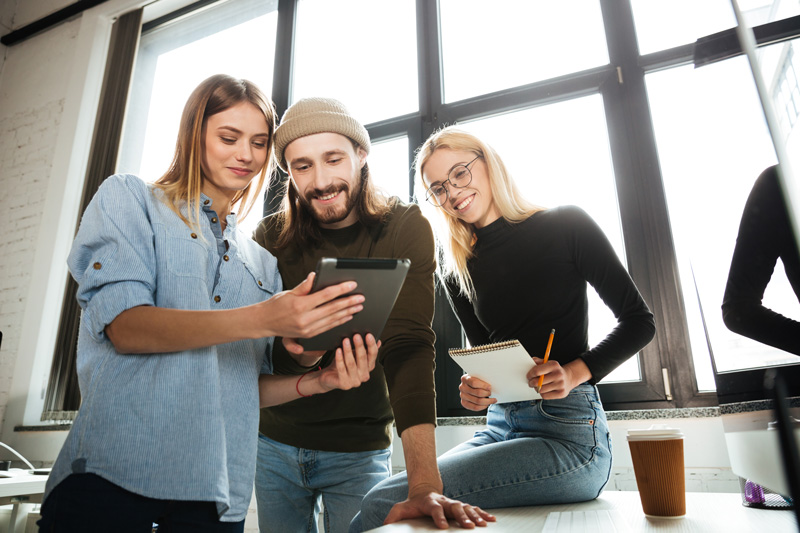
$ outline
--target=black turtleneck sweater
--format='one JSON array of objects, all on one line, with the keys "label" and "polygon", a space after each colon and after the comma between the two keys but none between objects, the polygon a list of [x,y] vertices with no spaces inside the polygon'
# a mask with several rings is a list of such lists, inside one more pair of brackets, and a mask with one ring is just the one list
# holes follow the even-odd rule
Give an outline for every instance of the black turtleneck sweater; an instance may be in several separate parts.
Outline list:
[{"label": "black turtleneck sweater", "polygon": [[[653,316],[601,229],[582,209],[572,206],[565,206],[540,211],[520,223],[510,223],[502,218],[476,231],[477,239],[468,267],[476,293],[472,302],[458,292],[458,288],[452,281],[448,283],[448,296],[472,346],[514,339],[519,340],[531,355],[543,357],[551,328],[557,330],[549,357],[563,365],[579,357],[583,359],[592,373],[591,383],[596,383],[652,340],[655,330]],[[592,285],[617,318],[618,324],[596,347],[588,346],[588,313],[587,282]]]}]

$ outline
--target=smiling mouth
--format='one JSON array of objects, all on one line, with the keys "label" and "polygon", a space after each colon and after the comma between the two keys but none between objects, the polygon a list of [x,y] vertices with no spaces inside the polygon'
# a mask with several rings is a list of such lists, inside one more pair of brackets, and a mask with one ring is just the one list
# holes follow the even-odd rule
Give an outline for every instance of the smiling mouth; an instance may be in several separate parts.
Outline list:
[{"label": "smiling mouth", "polygon": [[316,199],[320,201],[328,201],[338,196],[341,191],[334,191],[336,192],[328,193],[330,194],[316,196]]},{"label": "smiling mouth", "polygon": [[460,210],[464,209],[470,205],[474,199],[474,194],[469,196],[461,202],[454,206],[455,211],[456,210]]}]

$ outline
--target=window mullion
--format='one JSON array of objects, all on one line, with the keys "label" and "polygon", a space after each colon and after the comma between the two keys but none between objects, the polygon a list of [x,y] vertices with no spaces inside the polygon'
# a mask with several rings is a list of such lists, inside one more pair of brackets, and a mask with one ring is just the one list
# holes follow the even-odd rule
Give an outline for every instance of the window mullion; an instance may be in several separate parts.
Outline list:
[{"label": "window mullion", "polygon": [[[698,395],[675,251],[644,78],[645,70],[639,66],[638,47],[630,4],[623,2],[602,2],[611,65],[618,69],[618,74],[604,88],[612,154],[617,182],[618,199],[629,270],[655,316],[657,332],[654,341],[641,352],[643,378],[651,391],[658,391],[664,406],[708,405],[717,402],[713,396]],[[669,370],[673,400],[667,402],[663,381],[663,367]]]},{"label": "window mullion", "polygon": [[[278,16],[273,76],[272,99],[276,109],[278,122],[289,105],[291,96],[294,54],[294,45],[296,33],[297,0],[278,0]],[[285,173],[276,168],[265,195],[262,215],[266,216],[275,212],[279,209],[287,177]]]}]

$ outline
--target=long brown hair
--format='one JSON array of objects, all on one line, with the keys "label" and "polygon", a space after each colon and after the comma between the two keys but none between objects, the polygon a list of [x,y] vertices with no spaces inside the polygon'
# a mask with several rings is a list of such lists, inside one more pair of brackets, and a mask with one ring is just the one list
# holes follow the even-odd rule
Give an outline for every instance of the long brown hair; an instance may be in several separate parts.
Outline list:
[{"label": "long brown hair", "polygon": [[[300,194],[292,184],[291,179],[286,179],[281,211],[276,215],[279,232],[275,245],[276,249],[281,250],[292,244],[300,247],[313,246],[323,241],[319,224],[308,207],[302,200]],[[375,185],[370,173],[368,163],[365,163],[361,169],[359,181],[360,185],[354,208],[357,214],[359,222],[368,227],[381,223],[385,220],[389,213],[393,202],[381,193]],[[351,139],[355,151],[359,151],[360,145]]]},{"label": "long brown hair", "polygon": [[[200,219],[200,197],[204,180],[202,165],[204,146],[203,131],[207,118],[243,102],[248,102],[262,111],[267,124],[269,136],[267,158],[258,178],[233,197],[232,204],[240,203],[239,221],[245,217],[258,199],[258,192],[262,190],[273,165],[273,150],[276,121],[274,106],[269,98],[252,82],[218,73],[206,79],[192,92],[183,110],[174,155],[168,171],[155,182],[155,186],[164,191],[164,202],[190,227],[197,227]],[[186,205],[186,214],[180,209]]]}]

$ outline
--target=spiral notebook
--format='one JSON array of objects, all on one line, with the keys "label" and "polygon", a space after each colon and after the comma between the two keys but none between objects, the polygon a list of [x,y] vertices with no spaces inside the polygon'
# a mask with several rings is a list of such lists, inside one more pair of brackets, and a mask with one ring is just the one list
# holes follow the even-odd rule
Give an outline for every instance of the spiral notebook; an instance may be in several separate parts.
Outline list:
[{"label": "spiral notebook", "polygon": [[518,340],[513,340],[468,348],[448,349],[449,356],[467,373],[489,383],[492,387],[492,397],[497,399],[501,403],[541,399],[541,397],[535,388],[529,386],[526,376],[528,371],[536,364]]}]

